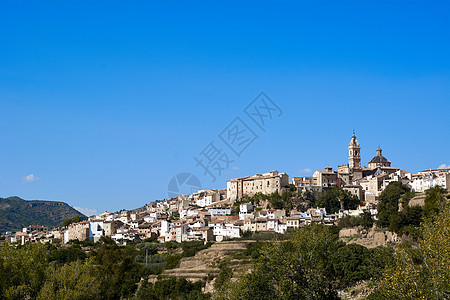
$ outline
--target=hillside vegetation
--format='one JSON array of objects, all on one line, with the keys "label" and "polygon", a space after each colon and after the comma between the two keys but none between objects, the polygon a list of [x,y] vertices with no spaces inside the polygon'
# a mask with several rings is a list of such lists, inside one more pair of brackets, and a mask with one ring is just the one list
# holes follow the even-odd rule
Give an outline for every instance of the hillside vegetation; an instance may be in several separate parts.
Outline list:
[{"label": "hillside vegetation", "polygon": [[0,198],[0,232],[11,231],[18,231],[23,229],[21,228],[31,225],[42,225],[50,228],[61,224],[65,219],[72,218],[78,215],[82,218],[87,217],[64,202],[52,201],[41,201],[37,200],[29,201],[16,197],[10,197],[8,198]]},{"label": "hillside vegetation", "polygon": [[[267,232],[248,234],[244,238],[212,244],[200,241],[160,243],[151,238],[125,245],[117,245],[110,237],[102,237],[99,242],[73,241],[66,245],[34,243],[22,245],[3,244],[0,248],[0,299],[113,299],[204,300],[266,299],[270,300],[317,299],[366,299],[370,300],[387,299],[449,299],[450,283],[450,203],[447,191],[437,188],[428,190],[418,222],[410,216],[417,215],[415,211],[409,211],[409,190],[397,183],[391,183],[380,196],[379,210],[381,217],[375,224],[402,232],[404,236],[401,243],[371,248],[356,244],[346,243],[339,238],[339,227],[316,224],[289,231],[282,235]],[[394,208],[400,203],[404,206],[402,212]]]}]

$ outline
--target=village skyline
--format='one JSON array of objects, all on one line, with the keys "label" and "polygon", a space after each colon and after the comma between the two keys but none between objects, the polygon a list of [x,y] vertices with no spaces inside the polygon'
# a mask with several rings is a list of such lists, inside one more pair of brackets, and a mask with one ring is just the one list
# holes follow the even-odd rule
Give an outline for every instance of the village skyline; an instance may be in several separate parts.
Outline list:
[{"label": "village skyline", "polygon": [[[288,2],[282,5],[273,1],[262,2],[167,3],[163,2],[109,3],[107,10],[102,2],[82,3],[67,1],[58,3],[10,1],[2,4],[0,25],[6,29],[0,41],[0,138],[0,197],[19,196],[23,198],[63,201],[88,213],[137,207],[144,203],[169,197],[168,185],[173,178],[182,173],[194,174],[205,188],[223,188],[228,179],[276,170],[295,176],[311,176],[313,171],[346,163],[346,144],[354,129],[362,146],[361,155],[365,163],[374,156],[379,145],[394,163],[413,173],[450,164],[448,119],[450,87],[450,54],[448,3],[356,3],[352,1],[316,3],[312,1]],[[210,161],[211,173],[202,168],[208,161],[201,153],[215,148],[219,150],[221,160]],[[247,134],[234,140],[235,129],[245,129]]]}]

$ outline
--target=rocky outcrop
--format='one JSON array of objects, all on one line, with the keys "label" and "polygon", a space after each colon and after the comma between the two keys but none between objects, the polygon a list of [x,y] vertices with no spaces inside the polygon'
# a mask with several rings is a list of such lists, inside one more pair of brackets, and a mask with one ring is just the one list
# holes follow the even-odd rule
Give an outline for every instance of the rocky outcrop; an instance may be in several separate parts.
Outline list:
[{"label": "rocky outcrop", "polygon": [[373,248],[379,246],[385,246],[389,244],[401,242],[401,238],[396,235],[398,234],[385,230],[376,230],[373,228],[368,231],[361,228],[356,227],[354,228],[350,228],[342,229],[339,234],[340,238],[344,241],[350,244],[359,244],[364,246],[368,248]]},{"label": "rocky outcrop", "polygon": [[412,198],[409,202],[409,206],[422,206],[422,208],[425,204],[426,193],[421,193]]}]

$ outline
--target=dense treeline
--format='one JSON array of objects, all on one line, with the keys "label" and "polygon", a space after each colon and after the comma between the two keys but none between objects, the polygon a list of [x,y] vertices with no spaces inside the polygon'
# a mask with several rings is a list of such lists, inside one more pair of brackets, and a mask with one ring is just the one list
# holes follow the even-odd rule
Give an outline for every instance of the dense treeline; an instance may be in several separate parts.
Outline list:
[{"label": "dense treeline", "polygon": [[174,300],[205,300],[210,299],[210,295],[202,293],[203,282],[199,281],[192,283],[184,279],[168,278],[166,279],[162,279],[157,281],[153,284],[147,281],[143,281],[136,294],[136,299],[142,300],[146,299],[161,300],[169,299]]},{"label": "dense treeline", "polygon": [[[202,242],[184,242],[180,244],[173,242],[163,244],[147,241],[137,244],[125,246],[119,246],[109,238],[102,238],[99,243],[81,242],[75,242],[67,246],[59,246],[37,243],[14,246],[6,244],[0,250],[0,299],[114,299],[133,298],[141,280],[149,275],[158,274],[164,269],[176,267],[181,257],[192,256],[198,251],[211,246]],[[206,299],[210,296],[201,294],[202,283],[194,284],[178,280],[174,282],[169,280],[154,285],[148,284],[143,285],[139,295],[152,295],[153,299],[167,299],[171,295],[171,299],[190,293],[198,299]],[[172,294],[164,292],[168,289],[172,290]]]},{"label": "dense treeline", "polygon": [[360,200],[354,195],[353,195],[348,191],[344,190],[341,188],[333,188],[323,195],[320,196],[314,204],[314,205],[318,207],[322,207],[326,208],[326,212],[329,214],[335,213],[342,209],[348,210],[349,209],[356,209],[360,203]]},{"label": "dense treeline", "polygon": [[[424,206],[410,206],[409,201],[414,197],[414,193],[410,191],[409,187],[399,182],[391,182],[381,194],[379,198],[378,211],[378,217],[377,226],[381,228],[387,228],[392,231],[402,234],[403,233],[415,235],[420,224],[424,219],[431,218],[443,210],[447,202],[445,195],[446,194],[446,190],[438,186],[430,189],[426,191],[426,194]],[[401,206],[402,210],[399,210],[399,206]]]},{"label": "dense treeline", "polygon": [[366,211],[360,216],[350,216],[348,215],[340,219],[339,218],[338,226],[341,228],[346,228],[350,227],[361,226],[366,229],[370,229],[373,225],[374,221],[370,212],[371,211]]},{"label": "dense treeline", "polygon": [[296,208],[303,209],[306,202],[306,198],[302,197],[302,194],[297,192],[295,186],[291,185],[289,190],[280,194],[278,192],[274,192],[270,194],[263,194],[261,191],[252,196],[244,195],[242,200],[234,202],[235,210],[239,212],[239,205],[242,203],[251,202],[255,205],[262,205],[263,201],[267,201],[268,205],[264,208],[282,209],[291,210]]},{"label": "dense treeline", "polygon": [[[392,248],[382,247],[371,249],[358,245],[346,244],[339,240],[337,228],[321,225],[311,225],[294,232],[292,238],[286,241],[276,241],[268,243],[260,243],[253,272],[241,276],[238,281],[221,282],[216,299],[338,299],[337,289],[348,287],[361,280],[371,279],[375,280],[380,278],[386,265],[392,263]],[[224,278],[232,278],[228,275]],[[255,252],[250,255],[255,256]]]},{"label": "dense treeline", "polygon": [[267,201],[270,207],[276,209],[285,209],[289,211],[293,209],[304,210],[308,208],[321,207],[326,209],[327,213],[335,213],[342,209],[356,209],[360,203],[359,199],[348,191],[336,187],[331,189],[321,196],[317,197],[312,192],[303,192],[299,191],[292,183],[288,190],[280,194],[276,192],[267,195],[260,192],[252,196],[244,195],[243,199],[234,203],[235,209],[239,210],[239,204],[247,202],[251,202],[255,205],[260,205],[263,201]]}]

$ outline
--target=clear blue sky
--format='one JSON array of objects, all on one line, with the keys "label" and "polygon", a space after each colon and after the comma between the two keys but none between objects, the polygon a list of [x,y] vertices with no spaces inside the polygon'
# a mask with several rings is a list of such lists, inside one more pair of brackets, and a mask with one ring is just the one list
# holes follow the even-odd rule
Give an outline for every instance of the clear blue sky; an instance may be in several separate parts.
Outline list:
[{"label": "clear blue sky", "polygon": [[[0,197],[17,195],[26,199],[60,200],[81,208],[112,211],[135,208],[157,199],[167,198],[168,181],[178,173],[187,172],[197,175],[203,187],[225,188],[227,179],[278,169],[292,176],[309,175],[307,171],[346,163],[348,143],[354,127],[361,145],[364,165],[374,156],[378,144],[393,165],[413,172],[450,163],[450,14],[450,2],[412,1],[347,1],[196,1],[1,1],[0,10]],[[236,117],[240,117],[258,137],[239,157],[225,147],[218,136]],[[194,158],[212,141],[234,160],[215,182],[195,165]],[[267,123],[265,133],[245,115],[244,109],[263,90],[283,111]]]}]

